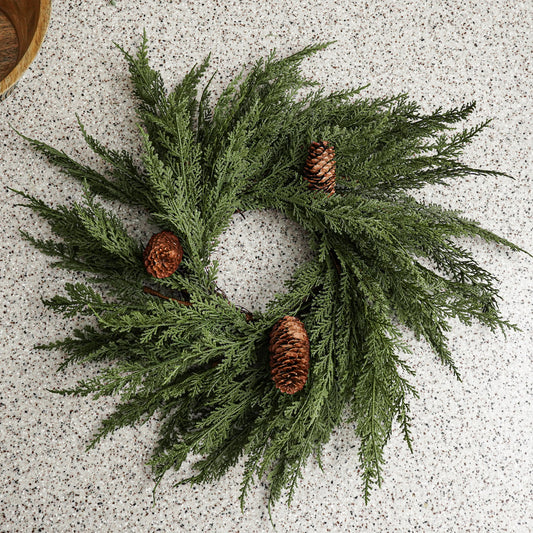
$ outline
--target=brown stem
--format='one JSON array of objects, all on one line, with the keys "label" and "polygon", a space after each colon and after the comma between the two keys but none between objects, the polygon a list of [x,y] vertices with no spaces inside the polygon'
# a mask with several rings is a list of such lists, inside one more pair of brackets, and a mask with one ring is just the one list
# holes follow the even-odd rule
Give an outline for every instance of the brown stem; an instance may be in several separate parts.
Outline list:
[{"label": "brown stem", "polygon": [[175,301],[183,305],[189,306],[192,305],[191,302],[183,301],[178,299],[172,298],[165,296],[158,292],[144,285],[143,290],[144,293],[159,297],[166,300],[170,300]]},{"label": "brown stem", "polygon": [[336,268],[339,275],[341,274],[341,267],[338,259],[334,251],[332,250],[330,250],[330,256]]},{"label": "brown stem", "polygon": [[[143,290],[144,293],[159,297],[166,300],[170,300],[175,301],[183,305],[190,306],[193,304],[191,302],[183,301],[178,299],[167,297],[151,288],[144,285]],[[241,310],[245,315],[246,322],[250,322],[254,319],[253,314],[249,311],[243,308]],[[227,300],[229,305],[234,305],[229,300],[225,294],[222,296]]]},{"label": "brown stem", "polygon": [[245,314],[245,318],[247,322],[249,322],[253,320],[253,315],[250,311],[243,307],[235,304],[232,302],[230,300],[224,291],[215,283],[215,292],[220,296],[226,300],[228,304],[235,307]]}]

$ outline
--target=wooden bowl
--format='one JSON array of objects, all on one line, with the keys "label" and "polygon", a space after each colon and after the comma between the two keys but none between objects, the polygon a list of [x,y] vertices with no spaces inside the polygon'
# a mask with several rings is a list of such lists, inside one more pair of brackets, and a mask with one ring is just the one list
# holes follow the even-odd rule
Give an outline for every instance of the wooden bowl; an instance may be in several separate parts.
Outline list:
[{"label": "wooden bowl", "polygon": [[50,16],[50,8],[51,0],[0,0],[0,99],[6,96],[10,88],[12,88],[36,56],[46,33]]}]

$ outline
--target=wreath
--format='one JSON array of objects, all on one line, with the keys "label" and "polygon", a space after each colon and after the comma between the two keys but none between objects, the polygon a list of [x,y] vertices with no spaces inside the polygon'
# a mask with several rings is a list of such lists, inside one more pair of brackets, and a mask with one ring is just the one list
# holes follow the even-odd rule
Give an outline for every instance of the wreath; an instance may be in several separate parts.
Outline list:
[{"label": "wreath", "polygon": [[[178,483],[202,483],[218,479],[244,456],[241,506],[254,479],[269,479],[269,504],[287,493],[289,505],[303,467],[312,454],[318,461],[334,427],[343,422],[353,423],[358,441],[365,502],[373,485],[381,483],[384,445],[397,427],[411,448],[409,398],[418,394],[408,379],[414,372],[401,355],[410,350],[401,337],[406,327],[427,341],[440,361],[460,377],[446,343],[450,317],[469,325],[474,318],[492,330],[514,328],[498,311],[495,278],[475,261],[459,239],[474,236],[517,250],[521,249],[456,212],[417,200],[412,193],[428,184],[442,184],[471,175],[506,176],[502,172],[472,168],[459,160],[462,150],[489,122],[456,132],[453,125],[470,116],[476,104],[425,114],[405,95],[373,99],[360,97],[363,88],[327,93],[300,74],[301,61],[328,45],[313,45],[282,59],[273,53],[236,77],[212,104],[208,84],[197,94],[210,58],[192,68],[172,91],[165,90],[161,75],[149,66],[146,34],[138,51],[133,55],[121,49],[128,63],[140,121],[141,165],[128,152],[109,149],[79,126],[88,146],[108,164],[108,172],[98,172],[41,141],[25,138],[63,172],[85,184],[84,201],[55,208],[20,190],[25,204],[44,218],[59,239],[39,239],[22,230],[22,236],[44,253],[58,258],[53,266],[90,274],[85,283],[66,284],[64,293],[43,302],[66,318],[84,314],[94,320],[67,338],[38,347],[63,350],[68,355],[60,369],[72,363],[109,361],[94,378],[79,381],[74,388],[53,391],[65,395],[119,395],[116,409],[102,424],[89,447],[120,427],[142,423],[157,415],[162,421],[151,462],[157,485],[169,468],[178,470],[190,454],[199,454],[194,474]],[[251,313],[229,302],[216,285],[217,267],[209,257],[235,212],[276,209],[306,229],[315,256],[295,271],[284,293],[275,296],[264,312]],[[97,196],[143,207],[160,230],[144,244],[129,235],[117,213],[97,201]]]}]

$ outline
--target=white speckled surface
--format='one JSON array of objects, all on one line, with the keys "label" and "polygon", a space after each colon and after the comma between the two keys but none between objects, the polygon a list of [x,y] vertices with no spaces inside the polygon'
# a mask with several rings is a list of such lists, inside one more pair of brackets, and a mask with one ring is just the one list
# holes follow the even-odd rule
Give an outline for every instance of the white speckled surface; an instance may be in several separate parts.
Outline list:
[{"label": "white speckled surface", "polygon": [[[62,337],[72,326],[43,308],[39,297],[54,295],[71,276],[48,268],[48,260],[18,238],[18,227],[33,228],[40,236],[49,234],[37,218],[17,206],[6,186],[22,189],[55,203],[79,198],[80,187],[54,170],[9,129],[8,122],[25,134],[45,141],[95,165],[76,128],[77,112],[91,133],[115,147],[136,147],[134,116],[124,62],[112,40],[129,49],[138,43],[144,26],[151,42],[151,58],[169,84],[179,80],[185,70],[211,52],[217,90],[246,63],[276,47],[283,55],[317,40],[338,40],[327,51],[305,62],[305,70],[332,90],[369,83],[368,96],[408,92],[427,109],[478,100],[474,121],[494,117],[492,124],[469,149],[465,158],[476,165],[503,170],[516,177],[515,181],[499,178],[470,178],[447,190],[428,190],[427,197],[463,211],[526,249],[533,251],[532,184],[533,3],[526,0],[438,0],[361,2],[354,0],[292,1],[118,1],[115,7],[102,0],[81,1],[54,0],[50,27],[41,51],[13,95],[0,104],[0,177],[2,188],[0,278],[0,532],[156,531],[262,532],[270,530],[264,484],[257,484],[242,515],[237,501],[241,466],[226,475],[217,485],[171,488],[180,474],[166,475],[156,505],[152,507],[150,473],[145,465],[154,442],[156,423],[120,431],[87,454],[84,449],[101,416],[112,409],[112,401],[57,397],[45,389],[70,385],[94,371],[91,367],[73,367],[60,377],[54,373],[62,354],[34,350],[34,344]],[[421,399],[412,402],[414,454],[410,454],[397,433],[388,445],[384,482],[365,508],[360,495],[356,441],[349,426],[338,427],[326,449],[323,472],[310,460],[290,510],[279,504],[272,513],[279,531],[466,532],[527,532],[533,530],[532,388],[533,262],[529,257],[473,241],[476,257],[501,279],[502,313],[522,329],[504,338],[476,325],[469,329],[456,323],[449,340],[464,381],[460,383],[438,364],[426,345],[418,342],[411,358]],[[234,301],[252,308],[264,305],[306,253],[305,236],[275,215],[253,213],[237,219],[220,244],[221,284]],[[132,213],[120,210],[140,234],[151,234]]]}]

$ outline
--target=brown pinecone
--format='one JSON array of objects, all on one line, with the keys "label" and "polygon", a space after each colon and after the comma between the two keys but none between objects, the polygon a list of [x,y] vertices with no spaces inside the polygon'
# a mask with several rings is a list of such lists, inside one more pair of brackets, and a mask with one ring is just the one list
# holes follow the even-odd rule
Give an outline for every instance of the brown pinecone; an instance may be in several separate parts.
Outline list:
[{"label": "brown pinecone", "polygon": [[335,167],[336,163],[334,159],[335,155],[334,147],[329,145],[328,141],[312,142],[309,148],[307,159],[304,168],[304,177],[308,182],[309,189],[322,190],[330,195],[335,192],[335,187],[336,171]]},{"label": "brown pinecone", "polygon": [[169,231],[163,231],[152,236],[144,251],[144,262],[147,272],[157,278],[166,278],[173,274],[178,268],[181,262],[183,255],[183,250],[178,237]]},{"label": "brown pinecone", "polygon": [[269,346],[271,375],[276,387],[283,393],[294,394],[303,388],[307,380],[310,362],[310,345],[307,333],[304,325],[297,317],[285,316],[276,323],[270,333],[270,341]]}]

